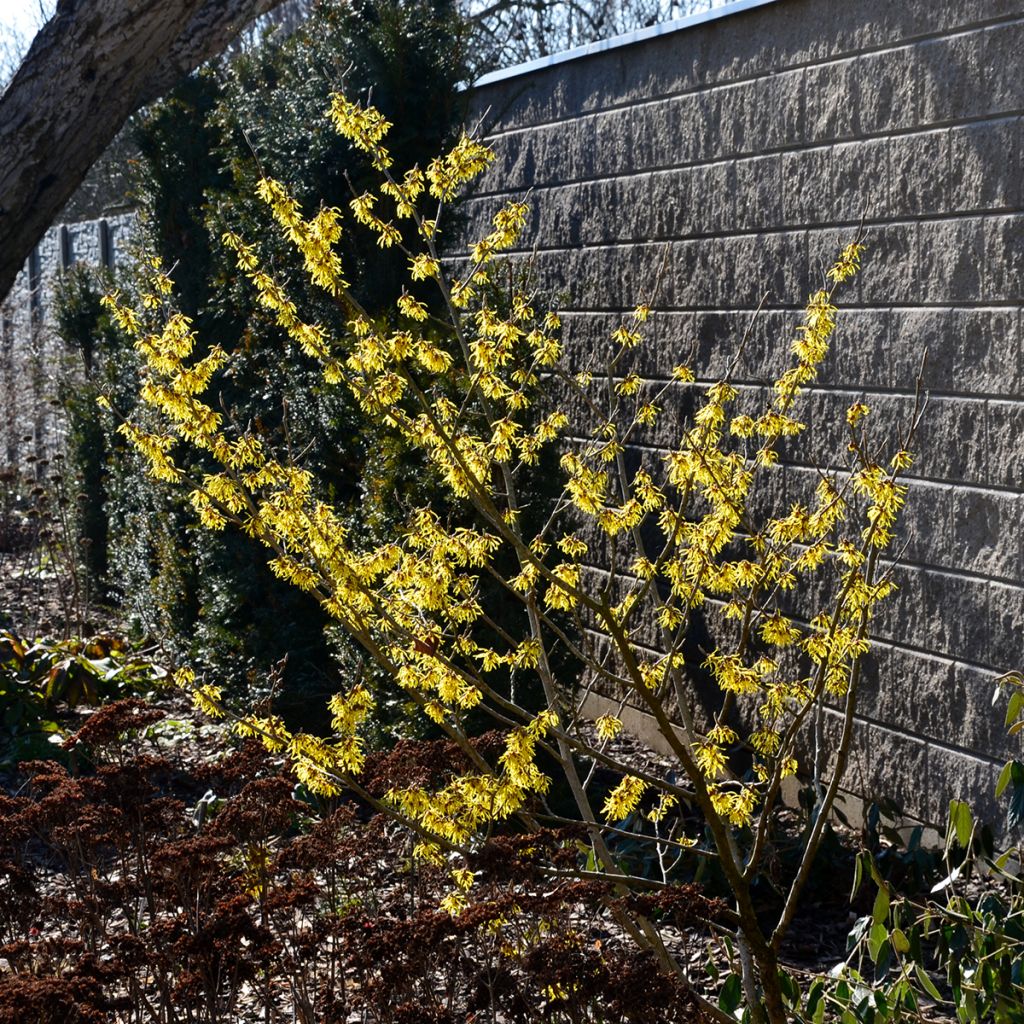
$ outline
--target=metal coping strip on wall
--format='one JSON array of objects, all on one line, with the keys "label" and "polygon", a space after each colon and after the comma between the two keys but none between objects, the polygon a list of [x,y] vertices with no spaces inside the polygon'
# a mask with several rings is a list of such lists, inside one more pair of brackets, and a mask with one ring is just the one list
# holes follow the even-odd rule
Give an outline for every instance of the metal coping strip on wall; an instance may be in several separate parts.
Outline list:
[{"label": "metal coping strip on wall", "polygon": [[769,4],[778,2],[778,0],[733,0],[731,2],[683,17],[626,33],[485,74],[474,83],[474,87],[481,87],[534,72],[549,67],[642,42],[656,37],[673,33]]}]

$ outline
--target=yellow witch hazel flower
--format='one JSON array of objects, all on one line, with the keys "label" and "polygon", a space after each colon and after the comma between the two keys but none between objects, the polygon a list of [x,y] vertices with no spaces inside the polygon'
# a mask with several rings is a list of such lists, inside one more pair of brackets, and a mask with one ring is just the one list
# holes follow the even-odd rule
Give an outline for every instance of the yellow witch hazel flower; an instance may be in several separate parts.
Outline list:
[{"label": "yellow witch hazel flower", "polygon": [[623,727],[622,722],[619,718],[609,714],[599,716],[595,721],[595,729],[600,739],[605,740],[610,740],[615,738],[621,732]]},{"label": "yellow witch hazel flower", "polygon": [[620,821],[629,817],[638,807],[648,787],[648,783],[634,776],[628,775],[622,778],[606,799],[603,808],[604,817],[609,821]]}]

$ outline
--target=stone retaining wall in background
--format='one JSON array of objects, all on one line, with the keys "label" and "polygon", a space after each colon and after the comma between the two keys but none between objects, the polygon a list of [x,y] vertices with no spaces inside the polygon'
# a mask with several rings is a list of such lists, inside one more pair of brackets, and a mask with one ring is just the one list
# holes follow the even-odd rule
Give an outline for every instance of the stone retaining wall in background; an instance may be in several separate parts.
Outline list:
[{"label": "stone retaining wall in background", "polygon": [[89,221],[55,226],[39,242],[0,309],[0,471],[24,473],[60,448],[64,422],[54,406],[61,365],[69,356],[53,330],[53,284],[58,273],[79,264],[113,267],[126,256],[136,215],[125,212]]},{"label": "stone retaining wall in background", "polygon": [[[705,382],[722,373],[763,295],[766,308],[751,337],[740,383],[752,390],[776,372],[802,304],[839,248],[864,223],[869,248],[863,274],[845,295],[835,352],[807,404],[817,457],[837,465],[845,443],[844,409],[863,395],[882,425],[908,420],[914,405],[915,381],[926,349],[924,380],[930,393],[907,508],[901,590],[877,625],[879,639],[858,724],[853,782],[861,794],[896,797],[919,820],[939,821],[952,795],[988,798],[1002,758],[1020,745],[1006,738],[992,700],[996,671],[1024,665],[1024,411],[1021,358],[1024,237],[1022,150],[1024,4],[1016,0],[745,0],[700,23],[489,77],[476,92],[498,158],[470,205],[469,233],[483,229],[500,203],[530,188],[533,214],[523,247],[535,250],[539,286],[561,300],[570,352],[598,352],[625,310],[653,294],[654,336],[642,373],[657,384],[695,347],[694,367]],[[784,506],[806,497],[815,476],[807,464],[791,460],[778,474],[775,499]],[[686,410],[671,397],[661,424],[644,442],[652,453],[669,445]]]}]

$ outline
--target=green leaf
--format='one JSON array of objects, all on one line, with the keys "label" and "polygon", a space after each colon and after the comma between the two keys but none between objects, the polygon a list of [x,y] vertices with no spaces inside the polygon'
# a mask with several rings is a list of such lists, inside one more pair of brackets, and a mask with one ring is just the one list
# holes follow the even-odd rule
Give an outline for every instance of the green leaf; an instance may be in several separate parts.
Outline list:
[{"label": "green leaf", "polygon": [[888,940],[889,934],[887,929],[884,923],[874,923],[869,934],[868,945],[869,955],[873,963],[877,963],[882,945]]},{"label": "green leaf", "polygon": [[1019,690],[1015,690],[1011,695],[1008,702],[1004,721],[1004,725],[1008,728],[1014,724],[1020,716],[1022,710],[1024,710],[1024,694]]},{"label": "green leaf", "polygon": [[879,870],[874,858],[869,856],[868,861],[870,871],[872,878],[877,886],[881,888],[885,886],[885,882]]},{"label": "green leaf", "polygon": [[932,980],[928,975],[924,968],[915,963],[915,973],[920,984],[930,997],[937,1001],[942,1001],[942,996]]},{"label": "green leaf", "polygon": [[740,1006],[742,995],[740,976],[732,972],[726,980],[720,993],[718,1001],[719,1008],[725,1012],[731,1014]]},{"label": "green leaf", "polygon": [[779,975],[779,981],[781,990],[789,1005],[795,1008],[799,1007],[801,994],[800,988],[798,984],[791,974],[784,970],[780,970]]},{"label": "green leaf", "polygon": [[1014,761],[1010,760],[1003,767],[998,778],[995,790],[995,796],[1000,797],[1010,782],[1012,777]]},{"label": "green leaf", "polygon": [[965,850],[969,848],[973,829],[973,820],[969,806],[965,802],[955,799],[950,801],[950,810],[949,815],[950,827],[959,846]]},{"label": "green leaf", "polygon": [[708,957],[705,963],[705,970],[707,974],[712,981],[716,981],[720,974],[717,964],[715,962],[715,958],[710,951]]},{"label": "green leaf", "polygon": [[850,899],[852,901],[859,890],[863,879],[863,859],[871,855],[865,851],[858,854],[855,860],[855,865],[854,876]]},{"label": "green leaf", "polygon": [[910,951],[910,942],[904,932],[900,928],[896,928],[891,935],[892,944],[897,953],[902,955]]},{"label": "green leaf", "polygon": [[883,924],[888,915],[890,904],[890,898],[887,886],[883,884],[879,889],[875,899],[872,914],[872,920],[875,925]]},{"label": "green leaf", "polygon": [[819,1005],[824,1006],[823,998],[824,990],[824,981],[818,977],[811,985],[808,991],[805,1009],[807,1014],[813,1017]]}]

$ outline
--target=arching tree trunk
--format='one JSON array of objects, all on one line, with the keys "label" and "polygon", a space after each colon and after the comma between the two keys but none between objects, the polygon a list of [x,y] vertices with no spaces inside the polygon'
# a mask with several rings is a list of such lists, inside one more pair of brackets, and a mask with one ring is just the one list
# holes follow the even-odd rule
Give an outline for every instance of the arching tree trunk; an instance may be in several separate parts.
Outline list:
[{"label": "arching tree trunk", "polygon": [[125,121],[135,110],[171,89],[180,78],[222,51],[244,25],[282,0],[59,0],[55,15],[36,36],[22,64],[0,99],[0,298],[7,294],[28,255]]}]

